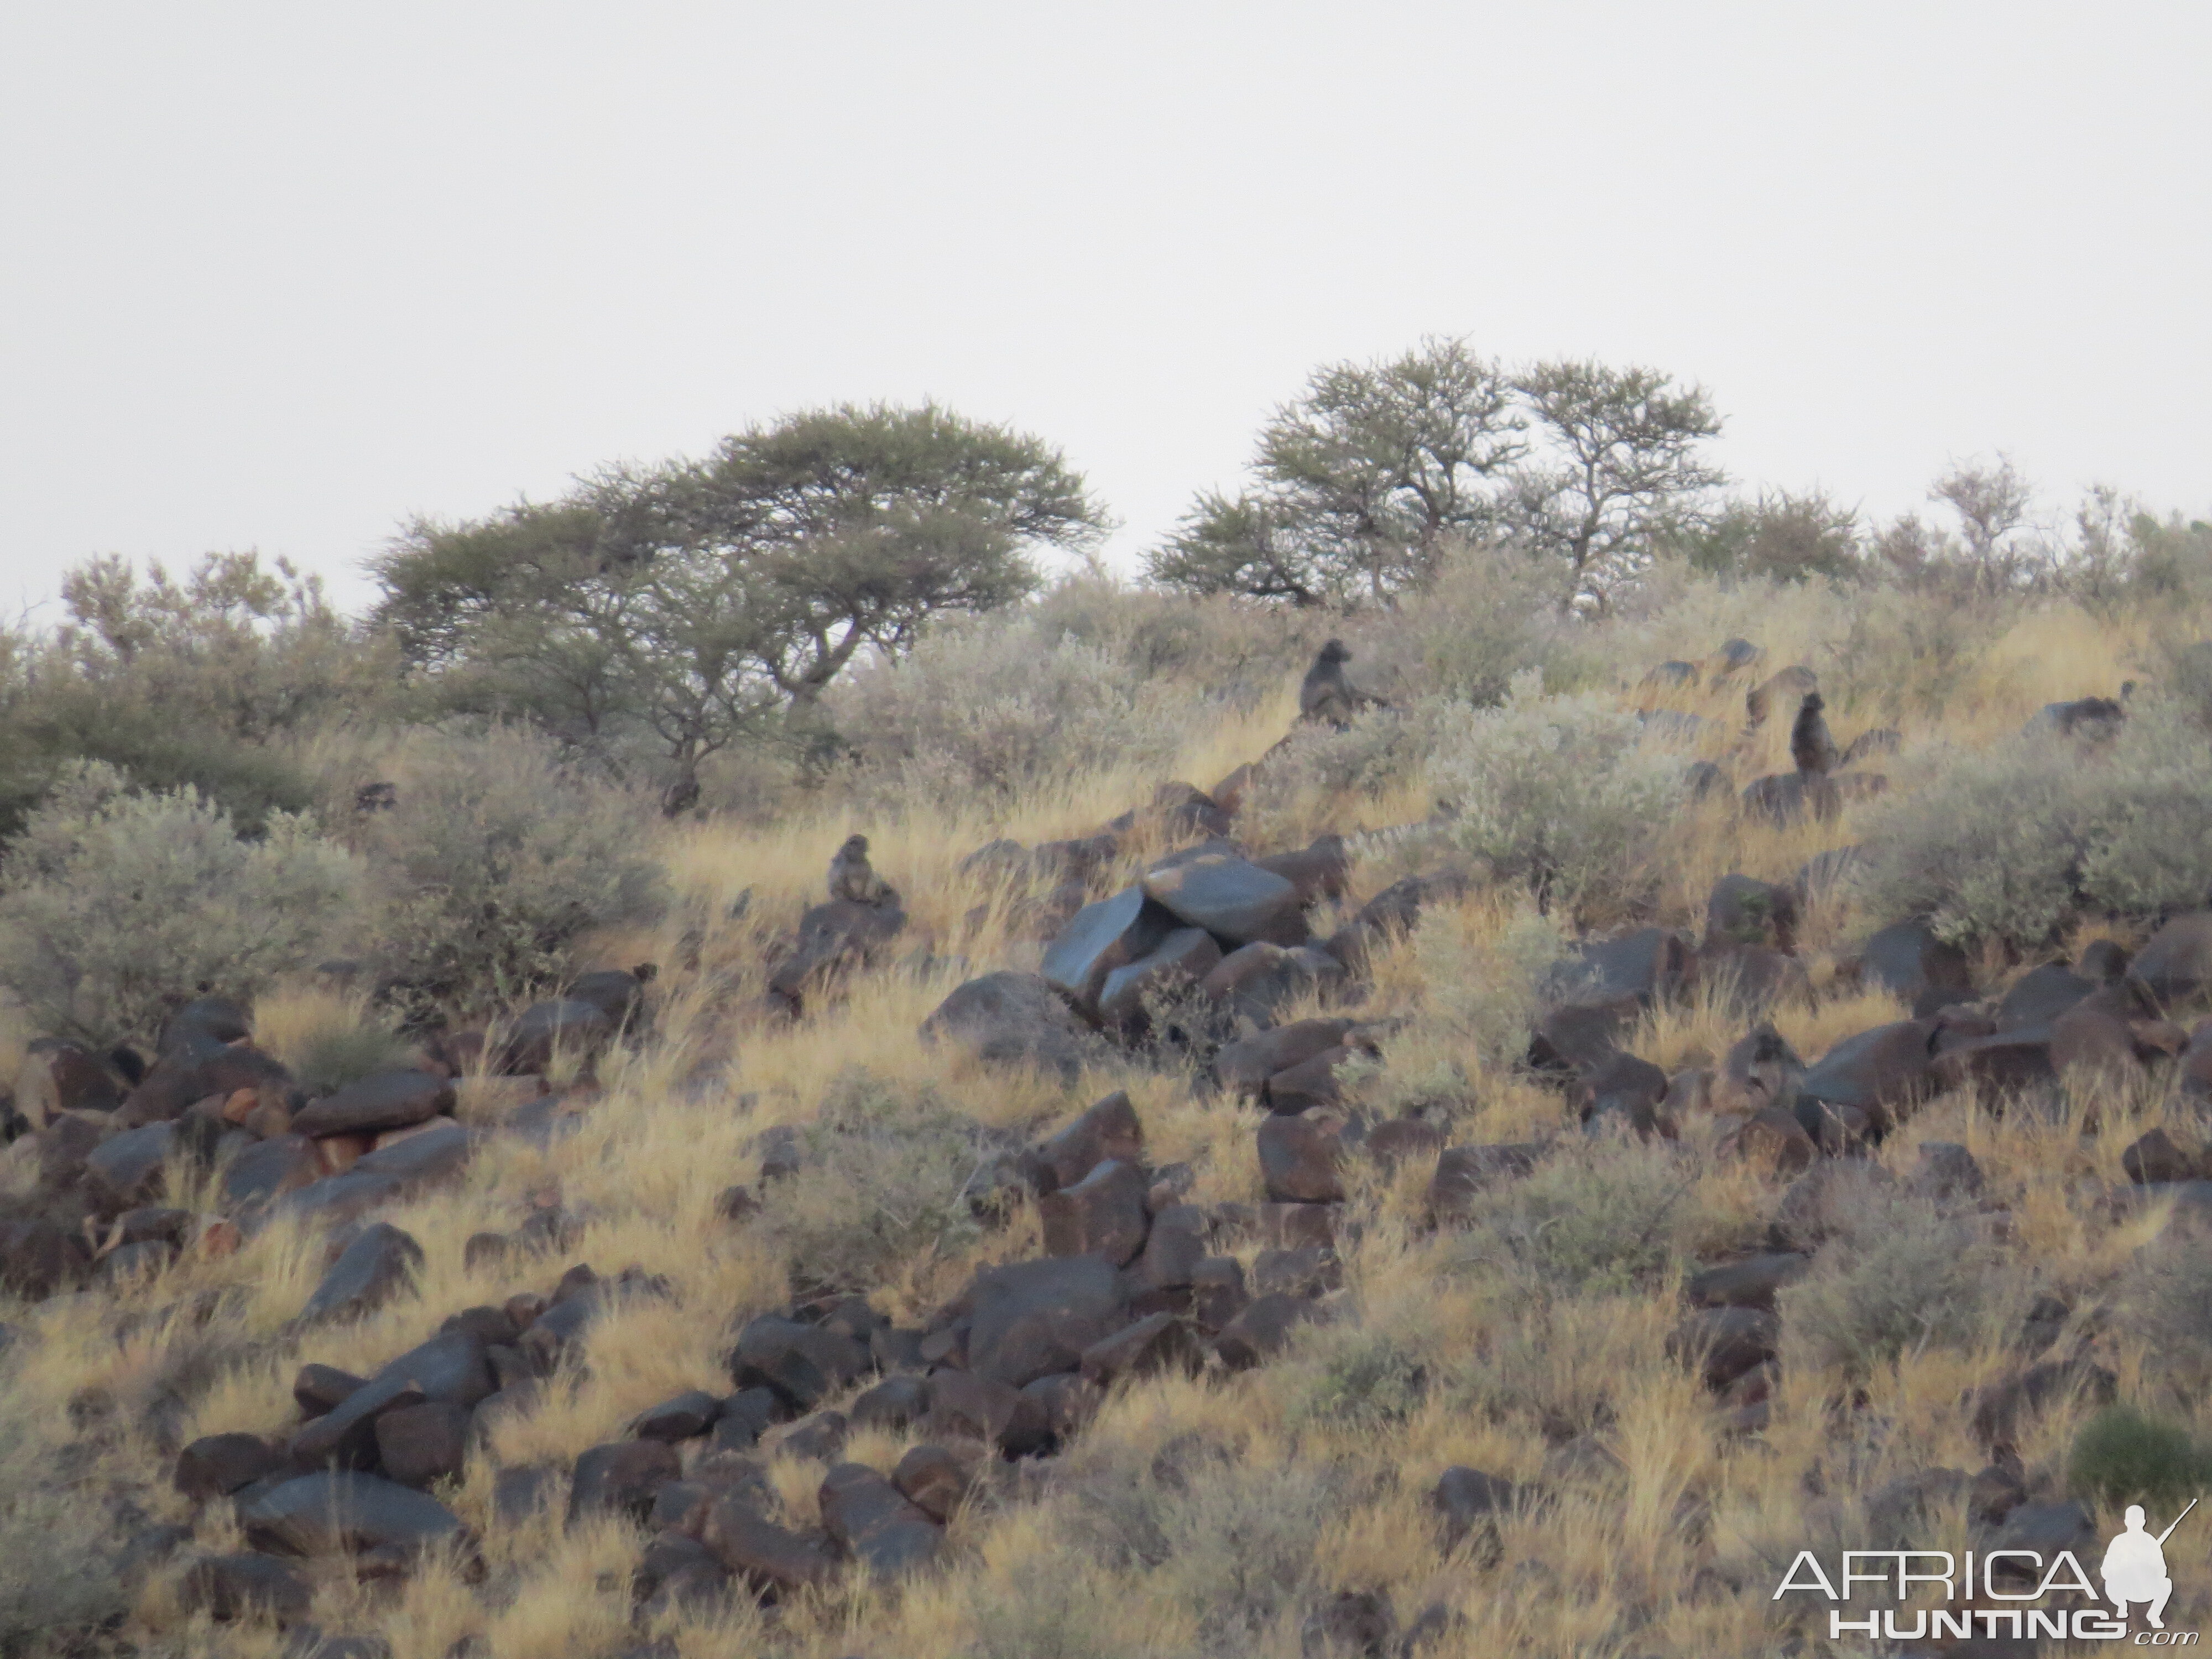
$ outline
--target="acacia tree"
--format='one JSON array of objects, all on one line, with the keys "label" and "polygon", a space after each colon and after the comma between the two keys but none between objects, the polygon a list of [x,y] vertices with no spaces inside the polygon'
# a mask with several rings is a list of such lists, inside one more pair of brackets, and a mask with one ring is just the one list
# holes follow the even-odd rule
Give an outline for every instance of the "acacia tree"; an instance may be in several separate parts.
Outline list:
[{"label": "acacia tree", "polygon": [[1444,538],[1479,532],[1494,521],[1497,502],[1492,483],[1524,453],[1523,420],[1512,409],[1510,386],[1497,365],[1472,354],[1463,340],[1430,338],[1399,358],[1370,364],[1337,363],[1316,371],[1301,398],[1276,410],[1261,431],[1253,468],[1255,487],[1237,495],[1203,494],[1172,537],[1146,561],[1152,580],[1198,592],[1233,592],[1310,605],[1346,600],[1362,592],[1376,600],[1431,574]]},{"label": "acacia tree", "polygon": [[378,614],[458,705],[526,717],[570,740],[613,754],[623,738],[649,741],[666,776],[665,802],[672,812],[696,799],[701,763],[744,736],[767,736],[811,704],[863,648],[902,649],[932,616],[1001,606],[1032,592],[1040,578],[1030,555],[1040,547],[1082,548],[1098,535],[1102,515],[1058,453],[1032,436],[972,422],[937,407],[844,406],[806,412],[731,435],[707,459],[604,471],[551,507],[523,506],[477,524],[413,526],[377,567],[386,593]]},{"label": "acacia tree", "polygon": [[1532,415],[1543,453],[1516,481],[1514,533],[1534,555],[1564,559],[1573,578],[1565,605],[1584,599],[1603,611],[1618,584],[1648,564],[1656,538],[1675,526],[1697,495],[1724,482],[1724,474],[1702,459],[1697,446],[1720,432],[1722,422],[1701,386],[1676,387],[1669,376],[1644,368],[1614,369],[1591,361],[1538,363],[1514,382]]}]

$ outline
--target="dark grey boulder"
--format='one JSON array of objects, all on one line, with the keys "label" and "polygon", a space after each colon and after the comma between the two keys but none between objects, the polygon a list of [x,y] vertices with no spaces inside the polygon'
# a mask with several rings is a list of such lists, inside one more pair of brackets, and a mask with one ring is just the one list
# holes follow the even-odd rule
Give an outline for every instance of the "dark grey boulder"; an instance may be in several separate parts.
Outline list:
[{"label": "dark grey boulder", "polygon": [[1182,862],[1157,865],[1143,878],[1142,890],[1186,927],[1203,929],[1231,947],[1262,941],[1289,946],[1302,943],[1308,935],[1304,910],[1307,901],[1293,880],[1232,854],[1215,854]]},{"label": "dark grey boulder", "polygon": [[1127,1093],[1118,1091],[1094,1103],[1068,1125],[1023,1156],[1023,1172],[1040,1195],[1077,1184],[1100,1164],[1111,1160],[1141,1164],[1145,1150],[1143,1127]]},{"label": "dark grey boulder", "polygon": [[234,1158],[222,1174],[219,1189],[224,1208],[234,1211],[264,1203],[315,1180],[322,1170],[312,1139],[303,1135],[288,1133],[247,1147]]},{"label": "dark grey boulder", "polygon": [[2197,999],[2212,981],[2212,912],[2198,911],[2175,917],[2160,928],[2136,954],[2132,971],[2169,1008]]},{"label": "dark grey boulder", "polygon": [[[1936,1088],[1930,1047],[1936,1029],[1927,1021],[1905,1021],[1876,1027],[1841,1041],[1807,1069],[1796,1089],[1799,1103],[1816,1103],[1857,1109],[1879,1129],[1887,1127],[1896,1112],[1931,1095]],[[1816,1129],[1808,1124],[1807,1132],[1818,1139]]]},{"label": "dark grey boulder", "polygon": [[1148,1183],[1141,1169],[1131,1164],[1110,1159],[1096,1166],[1074,1186],[1056,1188],[1037,1200],[1045,1252],[1051,1256],[1097,1255],[1117,1267],[1125,1266],[1143,1248],[1150,1220],[1145,1206]]},{"label": "dark grey boulder", "polygon": [[652,1509],[654,1497],[662,1486],[682,1477],[682,1461],[673,1447],[658,1440],[632,1440],[610,1443],[588,1449],[578,1457],[573,1474],[568,1517],[571,1523],[592,1513],[623,1513],[641,1522]]},{"label": "dark grey boulder", "polygon": [[1033,1068],[1073,1084],[1094,1051],[1088,1028],[1043,976],[1001,970],[966,982],[951,992],[920,1028],[925,1042],[942,1039],[963,1045],[985,1063]]},{"label": "dark grey boulder", "polygon": [[307,1424],[294,1437],[290,1449],[295,1461],[306,1466],[333,1462],[343,1468],[366,1468],[375,1457],[374,1420],[386,1412],[435,1399],[471,1408],[495,1391],[495,1383],[482,1340],[471,1332],[462,1330],[437,1336],[392,1360],[327,1413]]},{"label": "dark grey boulder", "polygon": [[231,1432],[205,1437],[189,1443],[179,1455],[173,1475],[174,1487],[189,1499],[202,1500],[229,1495],[287,1467],[287,1458],[282,1448],[255,1434]]},{"label": "dark grey boulder", "polygon": [[425,1260],[422,1249],[412,1236],[389,1223],[371,1224],[341,1252],[301,1310],[301,1320],[314,1322],[358,1317],[382,1304],[404,1286]]},{"label": "dark grey boulder", "polygon": [[967,1341],[969,1370],[1018,1389],[1043,1375],[1076,1369],[1084,1349],[1126,1322],[1127,1288],[1114,1265],[1097,1256],[1081,1255],[1008,1263],[978,1273],[970,1290],[974,1312]]},{"label": "dark grey boulder", "polygon": [[1222,1046],[1215,1054],[1212,1068],[1215,1081],[1224,1089],[1243,1096],[1258,1097],[1272,1078],[1345,1044],[1354,1028],[1351,1020],[1325,1018],[1298,1021]]},{"label": "dark grey boulder", "polygon": [[839,1332],[775,1316],[764,1316],[750,1321],[740,1333],[730,1363],[733,1379],[740,1389],[767,1388],[795,1410],[810,1411],[830,1394],[863,1375],[872,1363],[866,1346]]},{"label": "dark grey boulder", "polygon": [[903,931],[907,918],[895,900],[883,904],[871,904],[840,898],[809,908],[801,918],[795,937],[769,974],[769,994],[782,999],[792,1012],[803,1012],[807,997],[818,992],[837,976],[868,965]]},{"label": "dark grey boulder", "polygon": [[102,1142],[84,1159],[84,1181],[88,1194],[106,1213],[117,1213],[154,1197],[161,1184],[163,1169],[175,1135],[175,1126],[167,1121],[125,1131]]},{"label": "dark grey boulder", "polygon": [[1931,1012],[1936,999],[1949,1002],[1970,1000],[1975,994],[1970,967],[1963,951],[1938,939],[1925,923],[1906,921],[1881,929],[1867,940],[1861,955],[1863,981],[1888,991],[1919,1012],[1924,1001]]},{"label": "dark grey boulder", "polygon": [[180,1585],[182,1605],[187,1612],[205,1612],[211,1619],[223,1623],[258,1614],[284,1626],[305,1618],[312,1605],[314,1588],[309,1579],[291,1563],[255,1552],[204,1556],[191,1563]]},{"label": "dark grey boulder", "polygon": [[567,989],[566,1000],[586,1004],[596,1008],[618,1028],[633,1020],[641,1007],[646,981],[628,969],[602,969],[583,975]]},{"label": "dark grey boulder", "polygon": [[420,1123],[441,1113],[451,1114],[456,1100],[449,1080],[410,1068],[386,1072],[354,1082],[293,1115],[292,1132],[316,1138],[340,1134],[374,1134]]},{"label": "dark grey boulder", "polygon": [[240,1520],[255,1547],[309,1557],[395,1547],[404,1552],[425,1549],[459,1539],[464,1531],[458,1517],[434,1498],[392,1481],[364,1474],[325,1472],[305,1475],[280,1484],[240,1508]]},{"label": "dark grey boulder", "polygon": [[2082,977],[2063,963],[2041,964],[2023,975],[2005,994],[1997,1008],[1996,1023],[2000,1030],[2046,1024],[2058,1018],[2098,989],[2098,982]]},{"label": "dark grey boulder", "polygon": [[1212,934],[1194,926],[1173,931],[1147,956],[1110,971],[1103,983],[1098,1005],[1101,1021],[1108,1028],[1127,1033],[1141,1033],[1149,1027],[1147,1000],[1196,987],[1222,960],[1222,949]]},{"label": "dark grey boulder", "polygon": [[878,1577],[897,1577],[924,1568],[935,1562],[943,1538],[938,1523],[884,1477],[864,1465],[847,1462],[831,1468],[820,1486],[818,1498],[824,1530],[854,1559]]},{"label": "dark grey boulder", "polygon": [[386,1412],[377,1418],[374,1427],[380,1463],[386,1477],[402,1485],[419,1488],[461,1473],[465,1457],[471,1418],[469,1409],[447,1401],[427,1401],[421,1404]]},{"label": "dark grey boulder", "polygon": [[499,1054],[499,1070],[509,1074],[542,1074],[550,1068],[556,1054],[592,1057],[614,1037],[614,1024],[601,1010],[587,1002],[555,998],[532,1005],[518,1017]]},{"label": "dark grey boulder", "polygon": [[1131,888],[1104,900],[1085,905],[1045,952],[1041,969],[1043,980],[1087,1021],[1097,1023],[1098,1000],[1109,975],[1116,969],[1146,957],[1183,923],[1138,888]]},{"label": "dark grey boulder", "polygon": [[632,1426],[637,1437],[674,1443],[705,1435],[720,1413],[720,1399],[701,1389],[690,1389],[678,1395],[641,1414]]}]

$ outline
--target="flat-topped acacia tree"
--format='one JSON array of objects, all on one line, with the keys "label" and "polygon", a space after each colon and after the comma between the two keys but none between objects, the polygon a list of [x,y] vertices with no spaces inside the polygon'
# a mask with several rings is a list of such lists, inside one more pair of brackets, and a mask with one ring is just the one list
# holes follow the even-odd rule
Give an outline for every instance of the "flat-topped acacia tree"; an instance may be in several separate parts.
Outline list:
[{"label": "flat-topped acacia tree", "polygon": [[864,647],[900,651],[933,616],[999,608],[1036,590],[1038,550],[1088,546],[1104,527],[1102,513],[1058,451],[1035,436],[968,419],[938,406],[869,405],[811,410],[731,434],[706,458],[600,471],[554,503],[523,503],[478,521],[411,524],[374,568],[384,591],[376,615],[451,707],[531,720],[571,743],[599,748],[647,734],[668,763],[667,807],[675,812],[696,798],[699,764],[743,733],[764,732],[793,709],[808,707]]}]

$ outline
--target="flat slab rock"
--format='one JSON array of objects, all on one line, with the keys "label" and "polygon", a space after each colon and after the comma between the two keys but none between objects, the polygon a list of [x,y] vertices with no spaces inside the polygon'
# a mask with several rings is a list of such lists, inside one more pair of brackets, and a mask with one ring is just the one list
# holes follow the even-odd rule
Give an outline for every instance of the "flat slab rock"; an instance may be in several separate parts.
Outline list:
[{"label": "flat slab rock", "polygon": [[1155,866],[1143,878],[1142,891],[1185,927],[1200,928],[1233,947],[1264,941],[1286,946],[1302,944],[1308,935],[1304,917],[1305,898],[1294,881],[1235,855],[1215,854]]},{"label": "flat slab rock", "polygon": [[373,1133],[408,1127],[453,1109],[456,1096],[449,1080],[410,1068],[382,1073],[349,1085],[293,1115],[292,1132],[316,1138],[341,1134]]},{"label": "flat slab rock", "polygon": [[459,1536],[462,1523],[446,1506],[422,1492],[373,1475],[347,1472],[323,1472],[283,1482],[240,1507],[240,1518],[251,1540],[261,1547],[312,1557],[394,1547],[410,1550],[428,1547]]}]

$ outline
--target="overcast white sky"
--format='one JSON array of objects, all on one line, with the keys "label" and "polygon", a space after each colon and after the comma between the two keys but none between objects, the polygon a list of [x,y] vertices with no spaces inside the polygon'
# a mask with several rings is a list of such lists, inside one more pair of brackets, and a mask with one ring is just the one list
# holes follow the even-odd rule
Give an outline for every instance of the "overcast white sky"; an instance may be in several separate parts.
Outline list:
[{"label": "overcast white sky", "polygon": [[206,550],[258,547],[322,570],[350,604],[368,594],[357,565],[408,514],[476,514],[605,461],[697,452],[744,421],[826,400],[931,398],[1058,441],[1124,522],[1113,554],[1130,562],[1204,485],[1233,482],[1258,422],[1319,361],[1395,351],[1426,331],[1468,335],[1486,353],[1644,362],[1706,383],[1729,420],[1718,458],[1746,483],[1827,487],[1884,514],[1912,505],[1947,459],[2008,450],[2060,508],[2087,482],[2113,481],[2160,506],[2212,512],[2212,4],[2007,4],[1269,5],[294,3],[18,3],[0,21],[0,599],[46,597],[64,567],[97,550],[183,562]]}]

